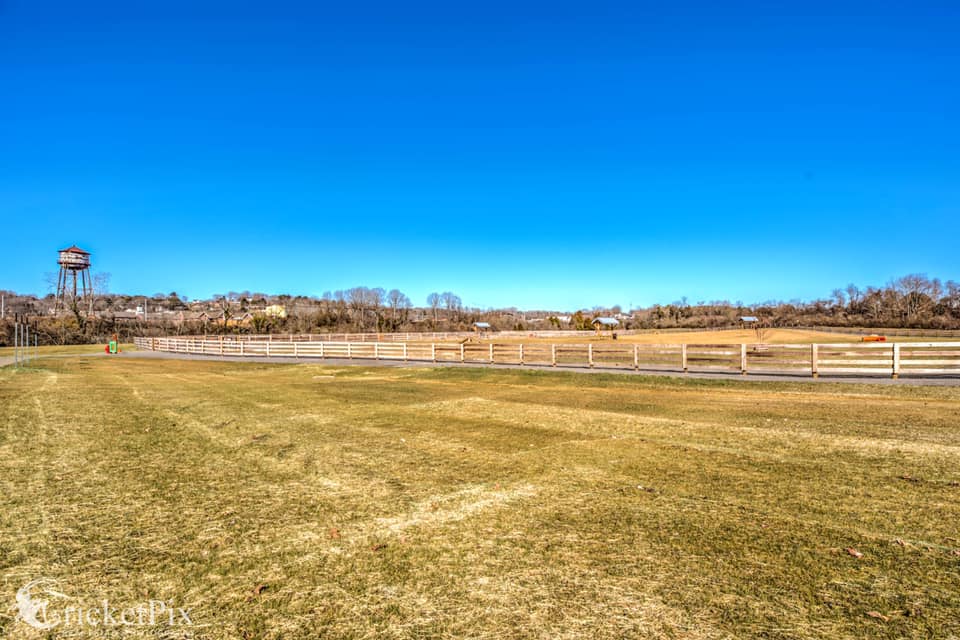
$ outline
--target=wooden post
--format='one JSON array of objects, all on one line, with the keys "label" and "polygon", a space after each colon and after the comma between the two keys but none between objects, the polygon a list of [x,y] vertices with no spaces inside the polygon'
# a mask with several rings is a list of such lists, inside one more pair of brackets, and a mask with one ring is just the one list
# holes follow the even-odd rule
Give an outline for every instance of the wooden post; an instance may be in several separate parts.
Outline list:
[{"label": "wooden post", "polygon": [[812,377],[818,378],[818,345],[815,343],[811,345],[811,369]]},{"label": "wooden post", "polygon": [[404,361],[408,361],[408,347],[407,342],[403,342],[403,357]]},{"label": "wooden post", "polygon": [[741,375],[747,375],[747,346],[744,342],[742,345],[741,343],[740,361]]},{"label": "wooden post", "polygon": [[639,370],[639,345],[635,344],[633,348],[633,365],[635,370]]},{"label": "wooden post", "polygon": [[347,355],[348,359],[352,359],[352,350],[351,343],[347,341]]},{"label": "wooden post", "polygon": [[494,354],[494,344],[491,342],[489,345],[489,360],[491,364],[495,363]]},{"label": "wooden post", "polygon": [[223,347],[223,336],[219,336],[219,352],[221,356],[222,356],[224,352]]},{"label": "wooden post", "polygon": [[374,345],[374,358],[375,360],[379,360],[379,342],[375,342]]},{"label": "wooden post", "polygon": [[243,356],[244,354],[244,345],[243,341],[241,341],[239,342],[240,348],[240,355]]},{"label": "wooden post", "polygon": [[293,346],[294,356],[297,359],[299,359],[298,347],[298,343],[297,342],[293,342]]},{"label": "wooden post", "polygon": [[688,363],[687,344],[681,344],[681,365],[683,373],[688,373]]},{"label": "wooden post", "polygon": [[460,362],[463,363],[465,362],[465,348],[463,343],[461,343],[460,346]]},{"label": "wooden post", "polygon": [[519,362],[521,366],[524,364],[524,348],[522,342],[519,346]]},{"label": "wooden post", "polygon": [[594,365],[593,356],[593,350],[592,343],[588,345],[588,364],[591,369]]},{"label": "wooden post", "polygon": [[324,341],[320,341],[319,346],[319,355],[321,359],[324,359],[325,357]]},{"label": "wooden post", "polygon": [[436,345],[435,343],[431,343],[431,358],[433,362],[437,362],[436,353]]},{"label": "wooden post", "polygon": [[272,340],[268,339],[268,341],[266,347],[266,354],[268,358],[271,354],[271,350],[270,348],[271,346]]},{"label": "wooden post", "polygon": [[551,366],[555,367],[557,366],[556,349],[556,344],[551,344]]},{"label": "wooden post", "polygon": [[892,379],[898,379],[900,371],[900,343],[893,343],[892,360]]}]

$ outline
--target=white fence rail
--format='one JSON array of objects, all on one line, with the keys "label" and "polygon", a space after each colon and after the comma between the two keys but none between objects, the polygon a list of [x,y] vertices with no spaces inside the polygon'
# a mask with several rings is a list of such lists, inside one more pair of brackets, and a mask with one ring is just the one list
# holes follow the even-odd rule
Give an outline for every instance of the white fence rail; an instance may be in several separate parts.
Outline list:
[{"label": "white fence rail", "polygon": [[216,336],[191,336],[187,337],[135,338],[136,347],[146,350],[216,356],[360,359],[522,365],[553,367],[578,367],[667,371],[724,371],[745,374],[752,373],[808,375],[854,374],[864,376],[960,376],[960,343],[956,342],[774,345],[742,344],[567,344],[530,343],[526,344],[369,341],[310,341],[284,340],[277,336],[269,340],[240,340]]},{"label": "white fence rail", "polygon": [[[315,334],[303,333],[261,334],[226,334],[222,336],[225,340],[251,342],[275,342],[279,341],[298,342],[422,342],[456,340],[464,340],[482,335],[474,331],[456,331],[454,332],[409,332],[387,333],[319,333]],[[496,331],[483,334],[485,338],[558,338],[581,337],[593,335],[593,330],[578,331],[574,330],[532,330],[528,331]],[[615,331],[619,335],[629,335],[652,332],[647,330],[619,330]],[[220,335],[208,334],[203,336],[183,336],[215,340],[219,339]]]}]

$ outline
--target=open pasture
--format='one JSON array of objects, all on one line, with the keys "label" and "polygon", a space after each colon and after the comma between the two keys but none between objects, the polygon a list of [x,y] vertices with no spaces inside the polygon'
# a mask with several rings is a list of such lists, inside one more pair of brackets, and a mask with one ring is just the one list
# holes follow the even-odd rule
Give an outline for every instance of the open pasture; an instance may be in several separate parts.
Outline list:
[{"label": "open pasture", "polygon": [[[726,329],[703,331],[656,331],[630,334],[618,333],[617,342],[644,344],[749,344],[761,342],[758,332],[753,329]],[[825,331],[773,328],[762,330],[763,342],[774,344],[797,344],[819,342],[858,342],[860,337]],[[488,335],[489,339],[499,343],[522,342],[568,343],[609,342],[613,340],[609,330],[598,335],[592,331],[585,331],[578,334],[559,337],[514,336],[502,337],[494,333]]]},{"label": "open pasture", "polygon": [[[259,638],[457,637],[830,638],[952,637],[960,633],[960,428],[960,389],[701,381],[509,370],[370,368],[79,357],[45,360],[37,370],[0,369],[0,596],[12,605],[16,589],[37,576],[53,577],[72,598],[118,602],[170,599],[192,608],[196,630],[141,629],[123,637]],[[9,614],[0,616],[2,637],[40,637]]]}]

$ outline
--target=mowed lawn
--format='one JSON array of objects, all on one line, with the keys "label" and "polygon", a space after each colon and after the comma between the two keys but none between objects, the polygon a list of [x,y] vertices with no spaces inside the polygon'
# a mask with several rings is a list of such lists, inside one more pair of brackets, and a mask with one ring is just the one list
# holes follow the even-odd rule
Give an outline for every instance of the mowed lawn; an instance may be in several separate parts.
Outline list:
[{"label": "mowed lawn", "polygon": [[[0,372],[0,637],[446,638],[948,638],[960,632],[960,389],[688,380],[507,370],[366,368],[154,360],[99,357],[46,359],[34,370]],[[39,576],[51,578],[77,602],[138,603],[157,598],[190,608],[194,628],[136,628],[123,633],[84,628],[42,635],[15,619],[14,592]]]}]

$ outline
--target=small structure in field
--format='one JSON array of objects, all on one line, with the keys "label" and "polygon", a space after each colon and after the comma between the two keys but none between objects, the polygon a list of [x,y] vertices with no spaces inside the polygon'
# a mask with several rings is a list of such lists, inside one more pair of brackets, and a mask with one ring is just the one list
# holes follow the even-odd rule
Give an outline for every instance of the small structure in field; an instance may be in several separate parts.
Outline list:
[{"label": "small structure in field", "polygon": [[765,345],[767,338],[767,329],[768,325],[757,316],[740,316],[739,321],[741,327],[747,329],[753,328],[756,335],[756,339],[759,345]]},{"label": "small structure in field", "polygon": [[604,330],[612,331],[618,327],[620,323],[616,318],[608,317],[597,317],[592,320],[591,323],[598,335]]},{"label": "small structure in field", "polygon": [[486,322],[474,322],[473,327],[475,332],[482,336],[486,335],[488,332],[492,331],[492,327],[490,323]]}]

